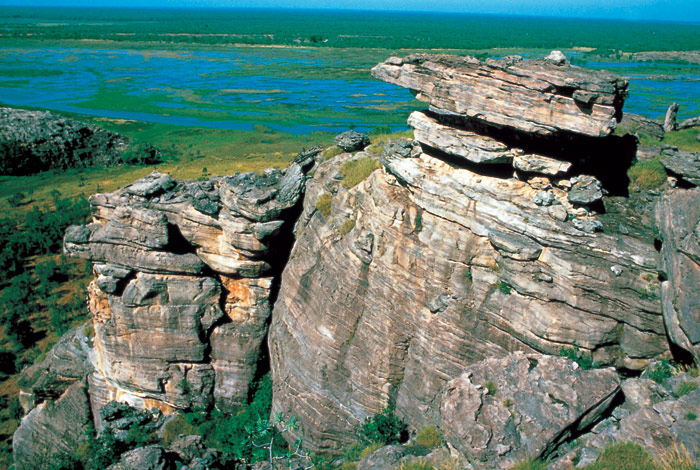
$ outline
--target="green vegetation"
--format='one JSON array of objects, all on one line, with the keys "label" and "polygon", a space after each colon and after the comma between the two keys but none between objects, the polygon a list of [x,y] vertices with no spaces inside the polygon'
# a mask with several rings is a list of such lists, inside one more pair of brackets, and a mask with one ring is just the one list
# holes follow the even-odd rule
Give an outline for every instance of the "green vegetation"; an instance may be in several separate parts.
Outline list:
[{"label": "green vegetation", "polygon": [[365,447],[360,454],[358,460],[362,460],[363,459],[377,450],[386,445],[380,442],[372,442]]},{"label": "green vegetation", "polygon": [[594,464],[586,467],[587,470],[659,470],[659,468],[645,449],[643,449],[640,445],[629,442],[611,444],[605,448],[603,452]]},{"label": "green vegetation", "polygon": [[334,157],[343,153],[343,150],[339,147],[334,145],[325,149],[322,153],[324,160],[328,160]]},{"label": "green vegetation", "polygon": [[693,421],[697,419],[697,415],[693,412],[690,411],[686,413],[685,418],[686,419],[690,421]]},{"label": "green vegetation", "polygon": [[512,289],[511,285],[508,282],[504,281],[500,281],[500,282],[496,284],[497,289],[502,293],[507,295],[511,293]]},{"label": "green vegetation", "polygon": [[317,210],[324,218],[328,218],[331,212],[331,205],[332,197],[330,193],[323,192],[318,198],[316,202],[315,206]]},{"label": "green vegetation", "polygon": [[483,387],[487,390],[488,390],[489,395],[495,395],[498,389],[496,384],[492,381],[488,380],[484,383]]},{"label": "green vegetation", "polygon": [[667,175],[659,157],[646,161],[639,161],[629,168],[627,174],[630,180],[630,190],[634,190],[638,188],[642,190],[649,190],[658,188],[666,181]]},{"label": "green vegetation", "polygon": [[559,352],[559,356],[564,357],[577,363],[582,369],[586,370],[598,367],[598,364],[594,362],[591,353],[582,350],[574,345],[574,347],[568,348],[562,348]]},{"label": "green vegetation", "polygon": [[356,223],[354,219],[346,219],[341,225],[339,229],[341,235],[344,236],[348,234],[354,227]]},{"label": "green vegetation", "polygon": [[377,443],[384,445],[401,443],[406,441],[408,436],[408,426],[404,421],[394,415],[392,407],[388,407],[384,412],[366,418],[360,429],[359,435],[360,441],[366,445]]},{"label": "green vegetation", "polygon": [[415,444],[419,446],[426,447],[432,449],[436,448],[442,445],[444,441],[443,440],[442,434],[438,428],[434,425],[429,425],[420,429],[417,434],[415,440]]},{"label": "green vegetation", "polygon": [[542,461],[538,459],[527,459],[519,462],[514,465],[511,470],[546,470],[547,464]]},{"label": "green vegetation", "polygon": [[437,469],[433,465],[426,461],[422,459],[416,459],[405,462],[401,463],[397,470],[433,470]]},{"label": "green vegetation", "polygon": [[669,360],[662,360],[651,367],[647,372],[646,377],[660,384],[661,384],[667,379],[674,375],[674,369],[671,365]]},{"label": "green vegetation", "polygon": [[460,14],[438,14],[383,12],[363,12],[285,11],[230,10],[208,11],[149,10],[145,19],[143,11],[131,10],[5,7],[0,18],[3,41],[26,40],[94,43],[98,41],[110,41],[122,47],[136,47],[140,44],[163,47],[230,46],[236,44],[285,45],[324,49],[335,48],[456,48],[481,50],[491,48],[548,49],[587,46],[582,52],[594,51],[604,56],[624,51],[667,50],[700,50],[699,28],[695,25],[596,20],[494,17]]},{"label": "green vegetation", "polygon": [[695,381],[683,381],[678,387],[676,391],[676,396],[681,397],[686,395],[698,389],[698,383]]},{"label": "green vegetation", "polygon": [[342,176],[342,185],[347,188],[351,188],[363,181],[374,171],[380,168],[379,162],[369,157],[363,157],[355,160],[350,160],[342,164],[340,171]]}]

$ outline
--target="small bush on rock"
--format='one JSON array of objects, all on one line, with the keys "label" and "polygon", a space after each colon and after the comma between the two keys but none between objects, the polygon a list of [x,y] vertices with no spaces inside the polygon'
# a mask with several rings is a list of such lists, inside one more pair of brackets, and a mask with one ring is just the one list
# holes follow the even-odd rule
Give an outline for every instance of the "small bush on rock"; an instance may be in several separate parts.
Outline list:
[{"label": "small bush on rock", "polygon": [[430,425],[422,428],[418,431],[415,441],[417,445],[433,449],[443,444],[442,434],[438,428],[434,425]]},{"label": "small bush on rock", "polygon": [[677,389],[676,394],[679,398],[694,391],[698,388],[698,383],[693,381],[685,381],[680,384]]},{"label": "small bush on rock", "polygon": [[408,436],[407,430],[408,430],[407,424],[402,420],[394,415],[392,408],[387,408],[384,412],[367,418],[361,426],[360,435],[360,439],[364,444],[379,443],[385,445],[402,443],[406,441]]},{"label": "small bush on rock", "polygon": [[647,378],[648,378],[660,384],[665,380],[673,376],[674,369],[673,368],[668,360],[663,360],[650,368],[647,373]]},{"label": "small bush on rock", "polygon": [[622,442],[607,446],[594,464],[586,467],[586,470],[658,470],[657,466],[647,451],[637,444],[629,442]]},{"label": "small bush on rock", "polygon": [[655,189],[659,187],[665,182],[667,177],[665,169],[658,158],[646,161],[641,161],[636,163],[629,169],[627,173],[630,180],[630,188],[633,189],[637,187],[643,190]]},{"label": "small bush on rock", "polygon": [[581,369],[587,370],[594,368],[598,366],[598,364],[593,362],[591,354],[581,350],[575,346],[571,348],[562,348],[559,353],[559,356],[564,357],[577,363]]},{"label": "small bush on rock", "polygon": [[331,202],[332,196],[328,193],[322,193],[318,198],[315,206],[318,212],[325,218],[329,216],[331,212]]}]

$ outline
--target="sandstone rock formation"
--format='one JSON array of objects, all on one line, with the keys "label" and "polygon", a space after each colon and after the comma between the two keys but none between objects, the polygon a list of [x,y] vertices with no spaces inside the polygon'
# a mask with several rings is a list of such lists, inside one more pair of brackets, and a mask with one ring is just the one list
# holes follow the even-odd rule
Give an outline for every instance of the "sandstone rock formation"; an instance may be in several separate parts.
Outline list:
[{"label": "sandstone rock formation", "polygon": [[562,61],[532,60],[524,61],[518,56],[510,56],[500,60],[490,59],[484,63],[472,57],[460,57],[444,55],[415,54],[403,58],[393,57],[371,69],[375,78],[410,88],[418,98],[437,108],[499,126],[506,126],[525,131],[544,135],[564,131],[598,137],[608,135],[613,131],[619,119],[628,83],[615,75],[592,71],[569,65]]},{"label": "sandstone rock formation", "polygon": [[273,269],[280,269],[285,257],[276,244],[285,221],[304,191],[304,172],[315,162],[313,152],[301,158],[284,171],[269,170],[260,175],[246,174],[200,182],[177,182],[167,175],[154,173],[114,193],[90,197],[95,222],[87,226],[69,228],[64,241],[65,253],[95,262],[96,278],[89,287],[89,307],[95,330],[94,361],[95,373],[90,376],[91,398],[95,411],[111,400],[125,401],[146,409],[156,407],[165,410],[215,404],[225,410],[246,400],[269,317]]},{"label": "sandstone rock formation", "polygon": [[489,359],[468,367],[464,373],[447,384],[440,405],[440,421],[447,440],[473,463],[474,468],[510,468],[523,459],[545,457],[561,443],[578,433],[597,420],[608,408],[619,389],[620,381],[614,369],[581,370],[576,363],[563,358],[536,354],[515,353],[500,359]]},{"label": "sandstone rock formation", "polygon": [[700,363],[700,311],[697,294],[693,286],[700,285],[700,189],[696,188],[692,190],[675,189],[663,196],[656,209],[656,222],[663,242],[660,268],[664,281],[661,285],[661,294],[665,324],[668,333],[673,342],[692,354],[696,362]]},{"label": "sandstone rock formation", "polygon": [[677,128],[677,115],[679,107],[678,103],[674,102],[669,107],[667,110],[664,121],[664,131],[667,132],[675,131]]},{"label": "sandstone rock formation", "polygon": [[[95,126],[64,118],[48,112],[31,111],[8,108],[0,108],[0,174],[11,175],[26,175],[50,169],[82,168],[89,166],[98,166],[107,167],[122,163],[124,159],[123,154],[133,146],[130,139]],[[152,148],[131,149],[138,154],[133,157],[143,163],[155,163],[159,160],[158,151]]]}]

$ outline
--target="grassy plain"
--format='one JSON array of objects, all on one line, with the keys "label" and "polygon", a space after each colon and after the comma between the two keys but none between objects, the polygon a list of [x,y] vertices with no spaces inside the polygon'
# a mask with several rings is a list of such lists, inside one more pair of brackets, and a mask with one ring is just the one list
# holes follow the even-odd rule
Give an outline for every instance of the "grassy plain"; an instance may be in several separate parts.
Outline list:
[{"label": "grassy plain", "polygon": [[[216,76],[223,82],[262,77],[302,81],[336,79],[348,84],[369,78],[369,68],[387,57],[425,51],[473,55],[480,57],[520,54],[530,57],[543,55],[553,49],[564,49],[574,62],[596,60],[622,74],[677,77],[699,73],[700,25],[634,22],[371,12],[227,10],[223,11],[64,9],[3,7],[0,11],[0,56],[18,52],[27,56],[46,49],[61,48],[78,51],[63,58],[62,71],[29,61],[26,66],[1,71],[4,87],[22,92],[36,79],[57,80],[79,63],[78,53],[113,51],[117,54],[134,55],[143,63],[165,58],[178,59],[194,66],[197,53],[205,53],[212,64],[232,64]],[[155,169],[185,179],[286,166],[301,148],[332,143],[333,131],[282,132],[281,127],[310,126],[319,121],[388,129],[403,125],[411,109],[424,107],[411,99],[391,101],[368,97],[360,104],[322,105],[278,101],[262,114],[258,114],[266,100],[295,92],[290,88],[232,87],[165,87],[144,95],[131,92],[149,87],[139,85],[139,67],[133,67],[87,91],[75,104],[94,115],[64,113],[71,117],[90,122],[160,148],[166,157]],[[52,206],[55,190],[68,199],[115,190],[151,172],[155,167],[124,166],[118,168],[53,171],[31,176],[16,177],[0,176],[0,214],[20,220],[36,207]],[[0,467],[10,466],[10,437],[18,423],[16,417],[17,375],[8,373],[0,377],[0,399],[5,405],[0,412]],[[58,254],[47,254],[23,260],[31,273],[38,264],[52,260],[67,267],[68,279],[51,293],[61,303],[76,295],[89,276],[85,262],[62,260]],[[47,302],[40,300],[30,319],[38,335],[36,344],[21,353],[26,361],[43,355],[59,337],[49,328],[50,318]],[[104,117],[103,111],[137,112],[201,120],[201,126]],[[663,143],[700,151],[696,130],[668,133]],[[215,120],[248,125],[248,129],[236,130],[207,126]],[[645,51],[653,51],[654,62],[636,63]],[[9,199],[22,191],[27,197],[16,207]],[[650,96],[656,106],[665,105],[666,96]],[[324,209],[330,210],[330,197],[319,202]],[[89,71],[99,73],[101,65],[96,62]],[[0,336],[0,347],[5,351],[7,338]],[[374,136],[373,142],[385,141],[387,136]],[[235,59],[237,53],[256,60]],[[244,96],[232,102],[226,99]]]}]

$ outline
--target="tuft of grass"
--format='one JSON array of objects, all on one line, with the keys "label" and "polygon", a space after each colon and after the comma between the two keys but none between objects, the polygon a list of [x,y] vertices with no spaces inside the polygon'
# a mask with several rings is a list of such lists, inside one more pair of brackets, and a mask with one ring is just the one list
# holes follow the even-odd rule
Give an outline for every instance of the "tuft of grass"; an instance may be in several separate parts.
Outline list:
[{"label": "tuft of grass", "polygon": [[598,364],[593,362],[592,354],[581,350],[576,346],[575,346],[571,348],[562,348],[559,353],[559,357],[564,357],[577,363],[582,369],[586,370],[598,367]]},{"label": "tuft of grass", "polygon": [[513,466],[510,470],[546,470],[547,466],[545,463],[538,459],[526,459],[520,461]]},{"label": "tuft of grass", "polygon": [[322,152],[322,156],[324,160],[325,161],[343,153],[343,151],[340,147],[336,146],[332,146],[327,148]]},{"label": "tuft of grass", "polygon": [[675,394],[679,397],[686,395],[694,391],[698,388],[698,383],[694,381],[686,381],[681,383],[678,387]]},{"label": "tuft of grass", "polygon": [[376,442],[370,444],[363,449],[359,455],[359,460],[363,459],[377,450],[384,446],[384,445],[385,444]]},{"label": "tuft of grass", "polygon": [[512,287],[505,281],[501,281],[496,285],[498,289],[498,290],[504,294],[510,294]]},{"label": "tuft of grass", "polygon": [[664,360],[654,365],[649,371],[648,370],[646,377],[654,381],[659,384],[663,384],[663,381],[673,376],[674,370],[669,361],[668,360]]},{"label": "tuft of grass", "polygon": [[683,443],[674,443],[674,445],[658,453],[658,462],[661,470],[695,470],[698,468]]},{"label": "tuft of grass", "polygon": [[398,470],[436,470],[436,468],[430,463],[422,459],[416,459],[411,461],[403,462],[398,468]]},{"label": "tuft of grass", "polygon": [[697,415],[694,412],[690,411],[686,413],[685,418],[685,419],[689,421],[693,421],[697,419]]},{"label": "tuft of grass", "polygon": [[315,206],[318,212],[325,218],[329,216],[331,212],[331,202],[332,196],[328,193],[322,193],[318,198]]},{"label": "tuft of grass", "polygon": [[351,160],[346,162],[342,165],[340,170],[343,178],[342,181],[342,185],[347,188],[351,188],[363,181],[374,171],[380,168],[379,162],[369,157],[364,157],[355,160]]},{"label": "tuft of grass", "polygon": [[348,462],[354,462],[359,460],[361,454],[365,447],[359,443],[354,443],[344,448],[342,455],[344,460]]},{"label": "tuft of grass", "polygon": [[337,470],[357,470],[357,463],[355,462],[343,462],[338,468],[337,466]]},{"label": "tuft of grass", "polygon": [[415,443],[420,446],[429,448],[433,449],[442,445],[444,441],[443,440],[442,434],[438,428],[434,425],[429,425],[424,427],[419,430],[416,436]]},{"label": "tuft of grass", "polygon": [[484,384],[484,389],[485,387],[488,391],[490,395],[495,395],[498,390],[497,385],[493,382],[491,380],[487,380]]},{"label": "tuft of grass", "polygon": [[660,156],[647,161],[638,161],[633,166],[628,169],[627,174],[630,180],[629,187],[631,191],[637,188],[644,190],[656,189],[666,182],[667,176],[665,169],[660,161]]},{"label": "tuft of grass", "polygon": [[672,132],[668,132],[665,134],[663,143],[677,147],[682,150],[686,150],[696,152],[700,152],[700,141],[697,140],[698,130],[697,128],[691,128]]},{"label": "tuft of grass", "polygon": [[636,443],[628,442],[621,442],[612,444],[606,447],[595,463],[586,467],[586,470],[659,470],[659,468],[646,450]]},{"label": "tuft of grass", "polygon": [[342,236],[344,236],[348,234],[354,227],[356,223],[354,219],[346,219],[341,225],[339,230]]}]

